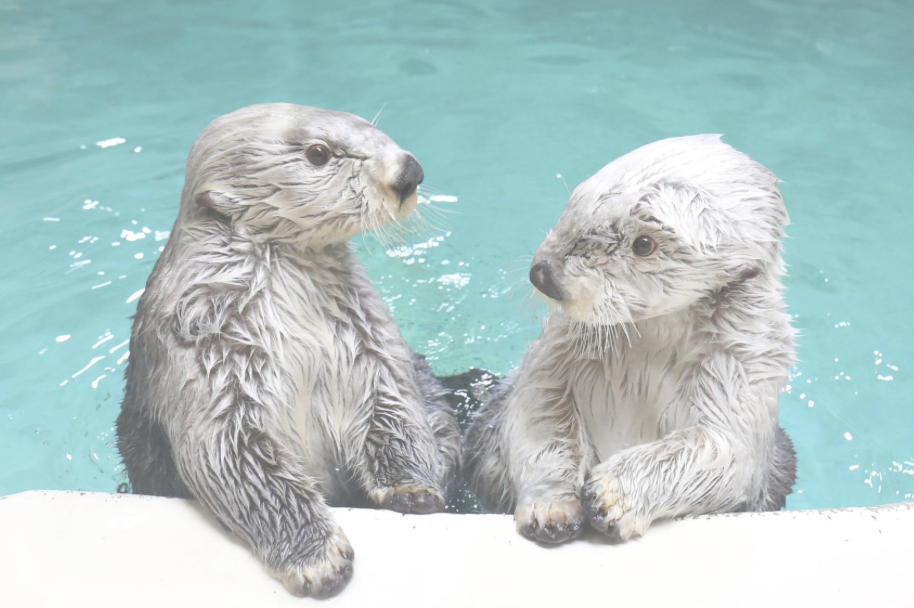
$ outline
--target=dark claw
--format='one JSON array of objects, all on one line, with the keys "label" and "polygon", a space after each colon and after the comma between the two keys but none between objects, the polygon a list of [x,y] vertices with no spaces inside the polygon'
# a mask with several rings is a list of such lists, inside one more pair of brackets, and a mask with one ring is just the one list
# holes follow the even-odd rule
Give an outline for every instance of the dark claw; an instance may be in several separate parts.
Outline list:
[{"label": "dark claw", "polygon": [[620,536],[619,529],[616,521],[614,521],[609,523],[607,527],[602,531],[608,538],[611,541],[615,543],[623,543],[622,539]]},{"label": "dark claw", "polygon": [[553,544],[563,543],[576,537],[580,534],[584,527],[584,521],[582,517],[575,516],[571,517],[566,516],[566,521],[562,523],[553,519],[548,520],[540,526],[540,522],[533,516],[521,526],[521,533],[525,536],[533,540],[544,543]]},{"label": "dark claw", "polygon": [[592,525],[598,529],[602,529],[601,523],[606,514],[606,510],[605,505],[600,504],[593,489],[586,486],[582,492],[582,505],[585,515]]},{"label": "dark claw", "polygon": [[567,540],[569,536],[566,532],[564,526],[558,525],[556,522],[548,521],[534,538],[542,542],[553,543],[559,543]]},{"label": "dark claw", "polygon": [[536,538],[537,524],[537,520],[532,518],[525,523],[524,523],[521,529],[522,534],[530,539]]},{"label": "dark claw", "polygon": [[306,581],[301,589],[290,589],[291,592],[298,597],[309,597],[311,588],[310,584]]},{"label": "dark claw", "polygon": [[550,520],[536,536],[536,539],[542,542],[553,543],[562,543],[577,537],[583,529],[583,519],[574,516],[563,524]]},{"label": "dark claw", "polygon": [[596,493],[591,486],[585,484],[584,488],[582,492],[582,503],[588,503],[593,502],[596,497]]},{"label": "dark claw", "polygon": [[598,531],[606,535],[611,542],[622,542],[616,520],[607,522],[608,507],[601,501],[597,499],[594,491],[584,490],[582,493],[582,504],[585,515],[591,526]]},{"label": "dark claw", "polygon": [[337,594],[343,589],[351,578],[353,569],[351,564],[345,564],[338,572],[333,575],[324,577],[321,581],[322,585],[321,591],[313,596],[317,598],[327,598]]}]

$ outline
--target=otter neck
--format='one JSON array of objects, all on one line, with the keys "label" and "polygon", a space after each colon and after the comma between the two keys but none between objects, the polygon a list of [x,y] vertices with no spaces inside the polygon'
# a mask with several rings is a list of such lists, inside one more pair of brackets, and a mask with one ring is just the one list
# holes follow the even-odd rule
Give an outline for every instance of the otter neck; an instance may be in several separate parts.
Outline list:
[{"label": "otter neck", "polygon": [[197,222],[182,227],[182,233],[186,236],[182,240],[182,245],[192,249],[209,248],[213,242],[231,248],[240,248],[250,252],[262,252],[262,257],[267,259],[277,256],[291,255],[297,258],[312,258],[316,261],[322,258],[333,258],[348,257],[351,252],[351,247],[349,241],[290,238],[277,238],[269,233],[251,229],[245,226],[231,223],[222,219],[209,218],[208,220]]}]

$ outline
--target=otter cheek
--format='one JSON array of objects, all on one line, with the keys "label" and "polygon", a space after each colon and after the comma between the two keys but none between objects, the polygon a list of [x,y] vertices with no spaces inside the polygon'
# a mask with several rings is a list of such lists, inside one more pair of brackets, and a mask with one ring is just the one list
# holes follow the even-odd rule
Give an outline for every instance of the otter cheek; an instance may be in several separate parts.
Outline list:
[{"label": "otter cheek", "polygon": [[691,301],[681,293],[657,286],[650,288],[646,288],[641,290],[628,299],[632,318],[636,320],[656,317],[688,306]]},{"label": "otter cheek", "polygon": [[574,279],[565,281],[563,286],[566,296],[560,304],[568,316],[575,321],[589,324],[598,322],[600,316],[598,313],[602,300],[600,296],[600,287],[585,279]]},{"label": "otter cheek", "polygon": [[417,192],[415,192],[400,203],[396,212],[398,219],[406,219],[416,210],[418,203],[418,196]]},{"label": "otter cheek", "polygon": [[561,307],[570,318],[574,321],[582,323],[593,323],[595,317],[593,309],[588,307],[579,307],[575,301],[567,301],[562,303]]}]

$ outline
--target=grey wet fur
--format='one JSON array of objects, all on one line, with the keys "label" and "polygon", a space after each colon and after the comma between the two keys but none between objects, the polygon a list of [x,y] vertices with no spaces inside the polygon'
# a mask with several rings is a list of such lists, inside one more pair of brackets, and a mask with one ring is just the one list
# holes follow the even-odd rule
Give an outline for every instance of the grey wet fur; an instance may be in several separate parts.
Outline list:
[{"label": "grey wet fur", "polygon": [[348,243],[352,236],[407,217],[415,210],[422,171],[415,159],[369,122],[349,114],[287,104],[266,104],[244,108],[214,121],[202,132],[189,156],[179,216],[140,298],[132,330],[125,399],[117,423],[118,443],[134,493],[196,498],[233,532],[246,540],[272,573],[297,595],[329,595],[339,590],[351,576],[353,551],[326,506],[375,504],[405,512],[442,511],[446,485],[459,466],[459,435],[455,418],[426,362],[406,345],[389,312]]},{"label": "grey wet fur", "polygon": [[620,541],[644,532],[653,520],[703,513],[782,509],[796,477],[796,458],[790,439],[777,423],[778,400],[795,360],[793,331],[783,298],[781,241],[788,216],[772,172],[710,135],[656,141],[614,161],[575,189],[564,213],[538,250],[531,267],[531,280],[552,308],[540,338],[533,343],[518,368],[489,393],[468,434],[464,451],[466,477],[486,508],[513,513],[520,533],[541,542],[560,542],[576,537],[587,523]]}]

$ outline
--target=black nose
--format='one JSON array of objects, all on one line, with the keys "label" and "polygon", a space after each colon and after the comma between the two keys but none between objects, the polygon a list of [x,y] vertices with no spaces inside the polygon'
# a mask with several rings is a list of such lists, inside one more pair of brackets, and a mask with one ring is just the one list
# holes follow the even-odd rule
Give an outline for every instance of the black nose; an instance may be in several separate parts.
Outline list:
[{"label": "black nose", "polygon": [[537,289],[542,293],[553,300],[562,301],[563,297],[562,293],[555,281],[551,267],[549,263],[544,260],[533,265],[530,271],[530,280]]},{"label": "black nose", "polygon": [[400,172],[391,185],[393,191],[399,196],[400,205],[416,191],[418,185],[421,184],[424,178],[424,174],[420,165],[412,155],[407,155]]}]

